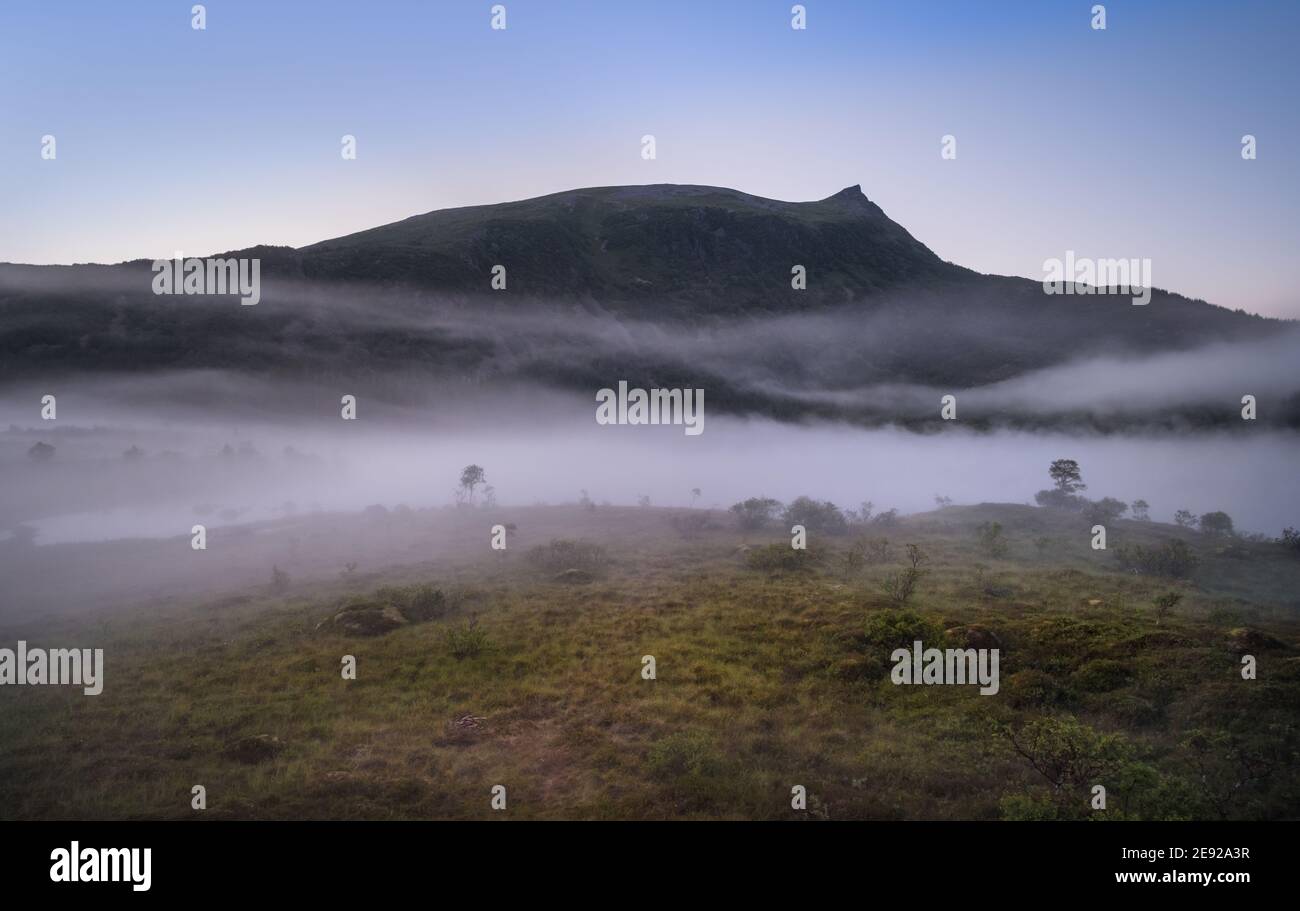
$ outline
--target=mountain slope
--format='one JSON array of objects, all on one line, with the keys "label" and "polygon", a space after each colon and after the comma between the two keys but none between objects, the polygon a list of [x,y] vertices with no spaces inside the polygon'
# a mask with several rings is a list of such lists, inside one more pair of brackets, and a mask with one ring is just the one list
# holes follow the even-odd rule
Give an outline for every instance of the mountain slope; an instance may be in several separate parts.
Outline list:
[{"label": "mountain slope", "polygon": [[[509,289],[525,296],[593,299],[609,310],[631,312],[651,301],[658,312],[705,314],[793,308],[846,302],[881,290],[957,278],[966,271],[944,262],[890,219],[855,186],[817,202],[780,202],[725,189],[699,186],[655,185],[581,189],[518,202],[437,211],[297,250],[301,276],[311,279],[409,283],[444,291],[471,293],[487,290],[493,265],[506,266]],[[790,285],[791,268],[803,264],[812,279],[797,299]]]},{"label": "mountain slope", "polygon": [[[220,255],[258,258],[262,265],[262,302],[243,308],[231,297],[153,296],[149,261],[108,266],[0,266],[0,383],[12,384],[63,371],[148,371],[210,368],[320,376],[435,375],[480,381],[520,379],[588,392],[620,377],[661,385],[710,384],[715,407],[780,415],[865,416],[858,402],[844,407],[832,401],[866,385],[896,382],[969,389],[1093,355],[1143,355],[1266,338],[1289,325],[1156,290],[1145,307],[1121,295],[1047,296],[1037,280],[983,275],[941,260],[853,186],[817,202],[781,202],[714,187],[654,185],[580,189],[517,202],[436,211],[302,248],[256,247]],[[807,268],[807,290],[790,287],[795,264]],[[490,290],[495,265],[506,268],[507,290]]]}]

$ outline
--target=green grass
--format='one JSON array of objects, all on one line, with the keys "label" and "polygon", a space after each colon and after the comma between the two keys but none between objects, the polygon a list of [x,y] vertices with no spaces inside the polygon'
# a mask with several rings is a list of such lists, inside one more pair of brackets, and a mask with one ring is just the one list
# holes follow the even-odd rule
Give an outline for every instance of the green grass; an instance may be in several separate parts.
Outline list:
[{"label": "green grass", "polygon": [[[889,559],[857,565],[842,559],[854,536],[814,537],[817,560],[784,562],[763,548],[789,540],[778,527],[742,534],[716,513],[716,527],[685,537],[673,529],[670,510],[537,508],[510,511],[522,527],[601,545],[600,572],[584,585],[556,581],[555,565],[527,558],[537,536],[501,554],[489,551],[476,514],[443,514],[428,521],[462,523],[467,547],[432,573],[423,565],[395,567],[357,579],[294,582],[281,596],[260,585],[242,597],[43,619],[4,629],[1,641],[105,648],[105,693],[92,699],[69,687],[0,688],[0,818],[874,818],[1274,818],[1300,815],[1295,726],[1300,697],[1296,593],[1300,562],[1272,544],[1246,544],[1222,557],[1222,544],[1162,524],[1121,522],[1111,529],[1110,552],[1093,552],[1082,518],[1024,507],[982,505],[909,517],[888,530]],[[989,630],[1001,640],[1001,693],[983,698],[974,687],[893,686],[883,646],[899,630],[943,631],[973,626]],[[356,597],[407,606],[439,589],[438,607],[381,636],[349,636],[323,622]],[[1125,573],[1112,555],[1116,546],[1186,539],[1201,561],[1188,581]],[[1054,788],[1012,744],[1033,734],[1040,765],[1069,750],[1095,761],[1111,802],[1105,815],[1088,811],[1088,774]],[[906,566],[905,543],[917,543],[928,557],[916,593],[904,609],[889,601],[883,581]],[[1287,647],[1258,651],[1258,680],[1244,682],[1230,630],[1245,626],[1278,637]],[[276,736],[285,748],[267,761],[245,765],[222,755],[231,742],[260,735]],[[1007,554],[991,557],[976,529],[1000,521]],[[1185,596],[1163,620],[1152,602],[1174,588]],[[790,810],[790,788],[807,787],[809,811]],[[495,784],[508,787],[507,812],[488,807]],[[208,810],[189,808],[195,784],[207,788]],[[643,655],[655,656],[657,680],[641,679]],[[340,676],[343,655],[356,657],[357,680]]]}]

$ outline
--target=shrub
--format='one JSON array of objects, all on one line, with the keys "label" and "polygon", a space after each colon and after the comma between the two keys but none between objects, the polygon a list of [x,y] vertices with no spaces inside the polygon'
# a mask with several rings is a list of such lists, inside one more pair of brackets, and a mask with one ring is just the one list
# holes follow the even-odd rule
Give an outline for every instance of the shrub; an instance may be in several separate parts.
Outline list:
[{"label": "shrub", "polygon": [[1293,527],[1286,527],[1277,542],[1296,555],[1300,555],[1300,531]]},{"label": "shrub", "polygon": [[1202,533],[1213,536],[1231,536],[1235,533],[1233,521],[1229,515],[1221,511],[1215,511],[1204,514],[1199,517],[1199,526]]},{"label": "shrub", "polygon": [[763,547],[757,547],[750,550],[745,554],[746,565],[751,569],[775,573],[794,572],[805,572],[813,570],[822,560],[820,551],[813,549],[796,549],[785,543],[774,543]]},{"label": "shrub", "polygon": [[865,551],[868,562],[873,563],[883,563],[888,561],[889,557],[890,544],[888,538],[884,537],[872,538],[865,540],[866,549]]},{"label": "shrub", "polygon": [[999,522],[989,522],[985,521],[976,530],[976,535],[980,545],[990,556],[997,557],[1005,556],[1008,550],[1008,545],[1003,535],[1003,528]]},{"label": "shrub", "polygon": [[944,637],[941,626],[912,610],[891,608],[873,612],[868,615],[864,629],[864,639],[869,653],[885,659],[897,648],[911,648],[915,641],[921,641],[929,647],[931,642],[938,648]]},{"label": "shrub", "polygon": [[780,502],[774,499],[763,497],[753,497],[730,506],[730,511],[736,515],[738,527],[743,530],[757,530],[765,526],[780,507]]},{"label": "shrub", "polygon": [[1071,683],[1081,691],[1097,693],[1110,691],[1126,684],[1131,674],[1127,666],[1118,661],[1107,659],[1095,659],[1082,664],[1071,677]]},{"label": "shrub", "polygon": [[457,660],[476,657],[482,653],[488,646],[488,637],[485,631],[478,627],[476,617],[467,623],[452,627],[447,630],[446,639],[448,650]]},{"label": "shrub", "polygon": [[1132,547],[1120,547],[1115,552],[1116,558],[1123,569],[1143,575],[1156,575],[1174,578],[1184,577],[1192,571],[1198,562],[1187,543],[1180,540],[1170,540],[1159,546],[1147,547],[1136,545]]},{"label": "shrub", "polygon": [[607,554],[604,548],[592,542],[570,539],[553,539],[548,544],[535,546],[528,553],[527,558],[530,563],[537,568],[550,573],[555,573],[570,569],[577,569],[595,573],[604,569],[608,562]]},{"label": "shrub", "polygon": [[898,511],[895,507],[875,515],[871,520],[871,524],[884,528],[888,528],[895,527],[898,523]]},{"label": "shrub", "polygon": [[684,777],[698,778],[712,776],[721,771],[722,762],[711,740],[705,735],[694,732],[672,734],[652,745],[647,758],[647,765],[652,775],[661,779],[674,779]]},{"label": "shrub", "polygon": [[1106,497],[1100,500],[1088,503],[1085,509],[1085,514],[1090,522],[1094,524],[1107,524],[1119,519],[1128,509],[1128,504],[1110,497]]},{"label": "shrub", "polygon": [[1033,770],[1045,779],[1053,791],[1073,800],[1076,794],[1086,793],[1092,785],[1108,777],[1124,766],[1131,754],[1131,747],[1121,735],[1099,733],[1070,716],[1036,718],[1017,728],[1006,726],[999,729],[1014,752],[1027,761]]},{"label": "shrub", "polygon": [[842,570],[846,577],[857,574],[865,567],[867,560],[867,540],[860,537],[850,543],[841,556]]},{"label": "shrub", "polygon": [[807,530],[829,534],[844,534],[847,530],[847,523],[844,516],[836,505],[829,501],[817,501],[802,495],[788,505],[784,513],[784,521],[787,526],[803,525]]},{"label": "shrub", "polygon": [[1035,500],[1040,507],[1053,508],[1074,511],[1078,511],[1088,502],[1084,497],[1057,489],[1039,490],[1035,495]]},{"label": "shrub", "polygon": [[410,622],[423,622],[441,617],[447,612],[447,601],[442,591],[427,584],[398,589],[399,594],[391,602]]},{"label": "shrub", "polygon": [[1050,706],[1066,701],[1066,694],[1053,676],[1041,670],[1030,668],[1011,675],[1007,682],[1007,695],[1012,705],[1021,708]]},{"label": "shrub", "polygon": [[901,607],[906,606],[914,594],[917,585],[923,574],[919,569],[909,567],[886,576],[882,583],[882,589],[885,594],[892,602]]},{"label": "shrub", "polygon": [[916,586],[925,573],[920,567],[928,558],[917,544],[908,543],[906,547],[909,566],[886,577],[882,584],[883,591],[892,602],[901,607],[906,606],[915,592]]},{"label": "shrub", "polygon": [[49,460],[55,455],[55,447],[42,441],[39,441],[27,450],[27,454],[29,458],[36,462],[44,462]]}]

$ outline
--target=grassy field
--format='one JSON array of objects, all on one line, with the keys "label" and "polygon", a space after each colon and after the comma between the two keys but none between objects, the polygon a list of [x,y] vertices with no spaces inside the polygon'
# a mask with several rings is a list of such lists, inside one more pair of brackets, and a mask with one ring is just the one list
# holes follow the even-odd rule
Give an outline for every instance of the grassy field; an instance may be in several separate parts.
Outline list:
[{"label": "grassy field", "polygon": [[[1277,545],[1215,538],[1157,523],[1115,522],[1105,552],[1090,549],[1089,523],[1074,513],[987,503],[941,510],[832,536],[812,533],[808,552],[793,553],[783,527],[742,532],[724,512],[626,507],[431,510],[363,517],[320,517],[293,526],[294,546],[309,561],[317,540],[355,540],[358,552],[407,554],[407,558],[309,574],[281,561],[291,577],[274,589],[268,559],[263,582],[217,597],[166,592],[137,607],[76,611],[0,623],[0,644],[103,647],[106,665],[104,694],[88,698],[76,687],[0,687],[0,818],[493,818],[712,819],[1275,818],[1300,816],[1296,721],[1300,698],[1300,560]],[[936,646],[995,642],[1001,650],[1001,691],[984,697],[972,686],[894,686],[888,653],[916,637]],[[1186,540],[1199,562],[1184,580],[1137,573],[1120,566],[1117,548]],[[887,580],[906,570],[908,543],[924,553],[917,589],[905,605],[887,595]],[[265,554],[282,552],[287,528],[270,528],[240,545]],[[498,522],[518,525],[504,553],[490,550],[488,529]],[[1000,522],[1004,545],[980,540],[978,527]],[[1241,654],[1255,655],[1258,679],[1242,680]],[[1171,591],[1184,597],[1163,616],[1154,599]],[[807,787],[807,810],[790,808],[794,785]],[[571,553],[550,546],[557,539],[598,545]],[[194,785],[206,788],[207,810],[190,808]],[[506,787],[506,810],[489,806],[494,785]],[[1104,812],[1089,806],[1097,783],[1107,788]],[[356,656],[356,680],[341,678],[344,655]],[[642,679],[642,657],[655,657],[656,680]]]}]

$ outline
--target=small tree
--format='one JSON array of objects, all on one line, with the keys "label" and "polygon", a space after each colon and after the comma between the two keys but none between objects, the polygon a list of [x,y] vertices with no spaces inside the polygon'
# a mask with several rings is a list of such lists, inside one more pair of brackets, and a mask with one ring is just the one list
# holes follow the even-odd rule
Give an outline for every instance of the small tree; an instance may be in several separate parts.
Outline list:
[{"label": "small tree", "polygon": [[290,578],[289,574],[277,566],[273,566],[272,575],[272,590],[277,593],[282,593],[287,590],[290,584]]},{"label": "small tree", "polygon": [[702,494],[701,489],[697,487],[691,489],[691,493],[692,497],[691,502],[691,506],[694,507],[695,503],[698,501]]},{"label": "small tree", "polygon": [[885,578],[882,584],[885,593],[895,605],[901,608],[906,606],[914,594],[918,583],[926,571],[920,568],[928,558],[917,544],[907,544],[906,549],[909,566]]},{"label": "small tree", "polygon": [[1132,748],[1122,735],[1099,733],[1069,716],[1036,718],[1019,727],[1001,726],[1000,730],[1016,754],[1023,758],[1049,785],[1054,799],[1077,802],[1092,785],[1114,775],[1132,755]]},{"label": "small tree", "polygon": [[1196,516],[1190,511],[1185,509],[1180,509],[1175,514],[1174,518],[1175,522],[1179,527],[1190,528],[1196,527],[1198,520]]},{"label": "small tree", "polygon": [[1149,521],[1149,503],[1143,499],[1136,499],[1130,505],[1130,509],[1132,514],[1132,518],[1137,521]]},{"label": "small tree", "polygon": [[466,491],[470,502],[473,502],[475,488],[480,484],[485,483],[485,472],[483,468],[475,464],[471,464],[463,469],[460,478],[459,485],[462,490]]},{"label": "small tree", "polygon": [[1059,459],[1053,461],[1049,468],[1049,474],[1056,486],[1057,490],[1066,495],[1072,495],[1087,488],[1081,479],[1081,472],[1077,461],[1069,459]]},{"label": "small tree", "polygon": [[882,587],[885,594],[898,607],[905,607],[909,602],[921,577],[922,573],[917,569],[909,567],[888,576],[883,580]]},{"label": "small tree", "polygon": [[1215,536],[1232,536],[1234,532],[1233,520],[1225,512],[1215,511],[1200,515],[1199,522],[1200,530],[1205,534]]},{"label": "small tree", "polygon": [[49,460],[55,455],[55,447],[42,441],[37,441],[27,452],[28,457],[36,462],[44,462]]},{"label": "small tree", "polygon": [[1153,599],[1152,605],[1155,609],[1157,618],[1157,623],[1161,624],[1164,619],[1183,598],[1183,594],[1176,591],[1170,591]]},{"label": "small tree", "polygon": [[865,566],[867,559],[867,551],[868,545],[866,539],[859,537],[849,544],[842,557],[843,574],[847,578],[861,571]]},{"label": "small tree", "polygon": [[1281,537],[1278,540],[1279,543],[1296,555],[1300,555],[1300,531],[1293,527],[1288,527],[1283,530]]}]

